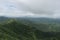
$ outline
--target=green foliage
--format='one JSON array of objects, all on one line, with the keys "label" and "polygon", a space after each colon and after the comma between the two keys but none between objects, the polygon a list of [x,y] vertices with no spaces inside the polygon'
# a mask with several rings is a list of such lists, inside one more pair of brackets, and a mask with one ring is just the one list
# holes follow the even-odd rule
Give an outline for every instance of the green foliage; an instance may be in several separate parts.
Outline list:
[{"label": "green foliage", "polygon": [[33,33],[32,27],[31,27],[27,25],[22,24],[21,22],[17,22],[16,20],[11,20],[2,25],[1,23],[0,28],[0,40],[35,40],[31,37],[33,37],[32,34],[33,36],[32,32]]},{"label": "green foliage", "polygon": [[[2,24],[0,24],[0,40],[60,40],[60,36],[59,32],[56,32],[54,28],[53,30],[55,31],[48,31],[48,32],[41,30],[38,29],[37,26],[41,26],[39,27],[43,29],[46,27],[47,28],[56,26],[58,25],[52,24],[54,25],[50,24],[44,24],[42,23],[38,25],[36,24],[34,24],[31,22],[27,24],[20,22],[22,21],[13,20],[15,19],[11,20],[10,20]],[[50,28],[49,30],[51,30]],[[37,27],[34,27],[35,26]]]}]

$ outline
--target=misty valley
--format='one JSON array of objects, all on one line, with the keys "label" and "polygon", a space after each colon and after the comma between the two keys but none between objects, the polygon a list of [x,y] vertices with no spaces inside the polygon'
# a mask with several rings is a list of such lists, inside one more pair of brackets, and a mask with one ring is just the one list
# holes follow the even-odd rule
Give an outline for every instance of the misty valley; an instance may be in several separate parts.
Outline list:
[{"label": "misty valley", "polygon": [[44,18],[15,18],[3,17],[4,16],[0,17],[0,40],[60,40],[60,19]]},{"label": "misty valley", "polygon": [[60,40],[60,0],[0,0],[0,40]]}]

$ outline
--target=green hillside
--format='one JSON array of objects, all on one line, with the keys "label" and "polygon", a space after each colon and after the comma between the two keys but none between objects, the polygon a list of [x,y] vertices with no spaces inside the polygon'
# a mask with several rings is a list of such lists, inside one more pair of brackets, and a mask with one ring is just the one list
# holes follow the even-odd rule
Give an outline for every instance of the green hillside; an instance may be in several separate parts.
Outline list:
[{"label": "green hillside", "polygon": [[[17,20],[10,20],[2,24],[0,24],[0,40],[60,40],[60,32],[55,32],[55,31],[48,31],[48,32],[40,30],[38,28],[34,27],[34,24],[33,23],[30,23],[30,24],[25,24],[25,23],[22,23],[22,21],[17,21]],[[41,29],[41,25],[43,27],[45,26],[45,27],[47,26],[48,27],[48,26],[51,26],[52,27],[51,25],[48,25],[48,24],[41,24],[39,25]],[[57,27],[58,25],[56,26]],[[47,25],[48,25],[48,26]],[[51,29],[50,29],[51,30]],[[54,29],[55,30],[55,29]]]},{"label": "green hillside", "polygon": [[36,40],[36,36],[34,32],[35,32],[36,29],[33,27],[31,27],[27,25],[25,25],[20,22],[18,22],[14,20],[11,20],[3,24],[0,24],[0,40]]}]

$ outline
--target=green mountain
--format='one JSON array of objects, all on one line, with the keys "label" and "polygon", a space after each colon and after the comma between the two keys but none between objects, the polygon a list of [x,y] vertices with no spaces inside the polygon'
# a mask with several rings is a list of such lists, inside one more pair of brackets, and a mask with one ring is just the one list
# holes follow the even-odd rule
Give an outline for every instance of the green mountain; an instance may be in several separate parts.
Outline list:
[{"label": "green mountain", "polygon": [[23,24],[31,26],[36,27],[36,29],[47,32],[50,31],[60,32],[60,19],[47,18],[13,18],[5,17],[1,16],[0,19],[0,24],[2,24],[10,20],[10,19],[14,19],[22,23]]},{"label": "green mountain", "polygon": [[[15,20],[13,19],[14,20],[9,20],[2,24],[0,24],[0,40],[60,40],[60,32],[52,31],[47,31],[49,32],[43,31],[42,31],[38,29],[36,27],[35,28],[33,23],[27,24],[23,23],[20,21]],[[40,26],[45,27],[43,26],[47,26],[49,24],[41,24]],[[51,25],[49,25],[49,26],[50,26]],[[50,30],[51,30],[51,29],[50,28]]]},{"label": "green mountain", "polygon": [[20,22],[18,22],[14,20],[11,20],[3,24],[0,24],[0,40],[37,40],[37,38],[35,32],[38,31],[38,30],[33,27],[31,27],[28,25],[23,24]]},{"label": "green mountain", "polygon": [[55,19],[43,18],[12,18],[4,17],[0,17],[0,40],[60,40],[60,23],[59,19]]}]

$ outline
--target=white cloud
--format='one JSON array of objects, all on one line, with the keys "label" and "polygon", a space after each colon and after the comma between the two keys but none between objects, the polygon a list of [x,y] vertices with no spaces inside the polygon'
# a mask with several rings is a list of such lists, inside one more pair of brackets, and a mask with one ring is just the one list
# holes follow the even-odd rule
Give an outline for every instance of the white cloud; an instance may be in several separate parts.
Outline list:
[{"label": "white cloud", "polygon": [[0,16],[6,16],[15,17],[24,16],[37,17],[48,17],[54,18],[58,17],[56,18],[60,17],[60,0],[0,0]]}]

